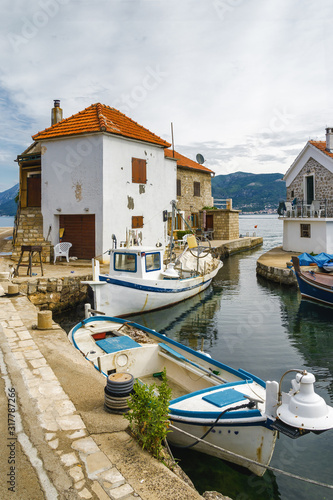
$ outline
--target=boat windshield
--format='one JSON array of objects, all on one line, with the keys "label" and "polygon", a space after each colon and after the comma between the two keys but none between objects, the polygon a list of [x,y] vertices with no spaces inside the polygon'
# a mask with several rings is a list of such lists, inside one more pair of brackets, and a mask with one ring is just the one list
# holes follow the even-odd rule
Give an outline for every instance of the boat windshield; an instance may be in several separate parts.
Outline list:
[{"label": "boat windshield", "polygon": [[153,271],[162,269],[161,268],[160,255],[159,251],[155,253],[148,253],[145,255],[145,259],[146,271],[147,272]]},{"label": "boat windshield", "polygon": [[137,272],[136,259],[136,254],[120,253],[116,252],[114,255],[114,270],[117,271]]}]

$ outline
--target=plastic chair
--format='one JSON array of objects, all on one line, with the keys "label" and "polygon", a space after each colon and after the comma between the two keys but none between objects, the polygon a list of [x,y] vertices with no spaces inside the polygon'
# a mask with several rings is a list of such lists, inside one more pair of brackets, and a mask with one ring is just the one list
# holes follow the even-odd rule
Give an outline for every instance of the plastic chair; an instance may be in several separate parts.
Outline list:
[{"label": "plastic chair", "polygon": [[54,263],[56,262],[56,258],[59,257],[66,257],[67,262],[69,262],[69,251],[72,246],[72,244],[68,242],[60,242],[54,246]]},{"label": "plastic chair", "polygon": [[292,203],[286,201],[285,204],[286,212],[286,216],[288,217],[292,217],[294,213],[294,209]]},{"label": "plastic chair", "polygon": [[324,211],[321,209],[320,208],[320,201],[316,200],[313,200],[311,205],[310,208],[310,217],[314,217],[316,213],[319,216],[317,217],[321,217],[321,213]]}]

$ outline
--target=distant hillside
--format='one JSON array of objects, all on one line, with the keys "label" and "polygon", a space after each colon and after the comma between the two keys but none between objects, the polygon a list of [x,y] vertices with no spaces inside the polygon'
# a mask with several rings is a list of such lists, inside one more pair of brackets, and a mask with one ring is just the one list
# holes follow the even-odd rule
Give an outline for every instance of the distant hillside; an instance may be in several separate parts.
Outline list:
[{"label": "distant hillside", "polygon": [[15,216],[17,208],[17,204],[14,200],[18,192],[19,188],[19,184],[16,184],[16,185],[9,189],[5,191],[0,193],[0,215],[11,216]]},{"label": "distant hillside", "polygon": [[277,209],[280,200],[286,198],[286,188],[285,181],[282,180],[283,174],[276,173],[268,174],[256,174],[240,172],[224,175],[218,175],[212,178],[212,194],[215,199],[219,199],[232,198],[233,208],[248,212],[258,211],[270,209]]}]

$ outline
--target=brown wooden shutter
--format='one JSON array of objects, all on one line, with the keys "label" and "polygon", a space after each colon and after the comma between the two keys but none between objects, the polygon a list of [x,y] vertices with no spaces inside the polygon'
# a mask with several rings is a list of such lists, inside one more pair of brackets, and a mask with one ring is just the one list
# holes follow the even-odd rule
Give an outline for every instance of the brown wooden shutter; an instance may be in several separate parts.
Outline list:
[{"label": "brown wooden shutter", "polygon": [[194,182],[194,196],[200,196],[200,182]]},{"label": "brown wooden shutter", "polygon": [[143,216],[133,216],[132,219],[132,229],[143,228]]},{"label": "brown wooden shutter", "polygon": [[177,196],[181,196],[181,179],[177,179]]},{"label": "brown wooden shutter", "polygon": [[139,183],[144,184],[147,182],[146,175],[146,160],[142,159],[134,158],[132,158],[132,182],[135,183]]}]

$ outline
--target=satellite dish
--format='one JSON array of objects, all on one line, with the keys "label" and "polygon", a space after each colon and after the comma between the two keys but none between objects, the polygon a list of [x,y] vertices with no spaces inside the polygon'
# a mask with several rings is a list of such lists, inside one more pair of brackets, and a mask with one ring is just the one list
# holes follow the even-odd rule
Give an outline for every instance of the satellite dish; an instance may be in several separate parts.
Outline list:
[{"label": "satellite dish", "polygon": [[198,155],[197,153],[196,158],[197,163],[202,164],[203,164],[205,160],[204,159],[203,155],[199,154]]}]

